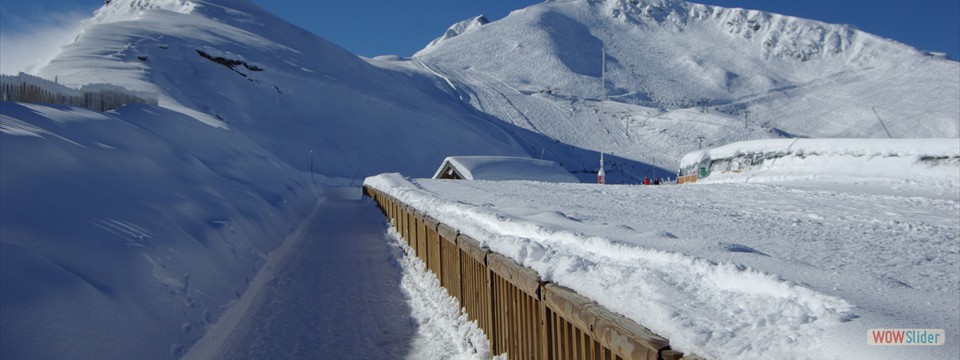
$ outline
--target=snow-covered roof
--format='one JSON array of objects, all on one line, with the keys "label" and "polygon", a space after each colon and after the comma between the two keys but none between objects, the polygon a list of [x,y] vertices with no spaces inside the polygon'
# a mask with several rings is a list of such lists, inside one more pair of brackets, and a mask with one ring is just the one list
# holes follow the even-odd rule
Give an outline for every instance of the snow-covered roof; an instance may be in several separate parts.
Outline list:
[{"label": "snow-covered roof", "polygon": [[495,181],[510,180],[527,180],[547,182],[578,183],[577,179],[555,162],[551,161],[528,158],[499,156],[452,156],[445,159],[433,177],[438,179],[447,171],[454,171],[461,178],[467,180],[491,180]]}]

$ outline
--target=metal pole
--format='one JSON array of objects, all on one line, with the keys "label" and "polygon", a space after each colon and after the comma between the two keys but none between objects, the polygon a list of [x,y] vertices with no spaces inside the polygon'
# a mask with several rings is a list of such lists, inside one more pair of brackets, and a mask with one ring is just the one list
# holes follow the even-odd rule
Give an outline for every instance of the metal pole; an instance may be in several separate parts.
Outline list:
[{"label": "metal pole", "polygon": [[605,48],[602,47],[602,57],[601,80],[601,95],[600,112],[602,116],[604,110],[605,94]]},{"label": "metal pole", "polygon": [[875,107],[872,108],[872,109],[875,115],[885,131],[888,136],[888,137],[892,139],[892,136],[888,129],[885,125],[884,123],[877,112]]},{"label": "metal pole", "polygon": [[310,150],[310,166],[311,180],[315,179],[314,178],[314,154],[313,150]]}]

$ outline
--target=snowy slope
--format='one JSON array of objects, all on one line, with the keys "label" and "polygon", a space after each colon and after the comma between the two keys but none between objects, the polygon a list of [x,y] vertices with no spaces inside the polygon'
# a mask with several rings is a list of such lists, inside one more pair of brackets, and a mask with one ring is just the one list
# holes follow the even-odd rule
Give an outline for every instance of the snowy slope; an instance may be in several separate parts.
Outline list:
[{"label": "snowy slope", "polygon": [[[412,58],[454,83],[461,97],[479,109],[517,125],[583,148],[605,151],[651,163],[655,158],[675,163],[686,152],[697,149],[699,136],[709,148],[735,141],[792,135],[810,137],[887,137],[876,116],[882,117],[893,137],[960,137],[960,63],[920,52],[916,49],[845,26],[743,9],[730,9],[671,0],[556,0],[515,11],[505,18],[430,45]],[[601,48],[606,50],[606,83],[601,85]],[[604,87],[608,100],[601,107],[600,100]]]},{"label": "snowy slope", "polygon": [[[261,146],[298,169],[308,170],[310,149],[315,151],[319,171],[332,176],[353,177],[358,172],[369,174],[400,169],[428,176],[446,155],[526,155],[506,133],[453,100],[426,75],[378,68],[337,46],[277,18],[248,1],[119,1],[104,6],[86,25],[81,35],[39,73],[69,85],[108,81],[128,88],[161,94],[160,106],[190,114],[209,124],[241,131]],[[428,151],[421,145],[423,137],[433,137],[433,147]],[[434,136],[445,133],[458,136]]]},{"label": "snowy slope", "polygon": [[182,353],[247,285],[266,256],[309,211],[320,194],[308,175],[288,166],[241,134],[210,127],[178,113],[146,105],[126,106],[115,112],[97,113],[80,109],[3,102],[0,113],[0,271],[1,357],[14,359],[69,358],[170,358]]},{"label": "snowy slope", "polygon": [[[159,106],[131,105],[103,114],[67,107],[2,102],[0,106],[0,194],[0,243],[2,247],[0,303],[1,358],[37,359],[104,358],[170,359],[183,354],[242,293],[267,257],[301,221],[332,184],[357,186],[365,175],[393,170],[428,177],[447,155],[527,155],[526,150],[490,118],[457,101],[455,95],[438,86],[436,77],[405,69],[379,67],[267,13],[247,1],[112,0],[83,25],[82,33],[38,73],[72,87],[93,83],[106,83],[159,95]],[[311,159],[317,176],[310,176]]]},{"label": "snowy slope", "polygon": [[442,36],[435,39],[428,44],[426,48],[432,47],[444,41],[466,32],[471,31],[489,23],[489,21],[485,16],[482,15],[462,21],[450,26],[446,32]]}]

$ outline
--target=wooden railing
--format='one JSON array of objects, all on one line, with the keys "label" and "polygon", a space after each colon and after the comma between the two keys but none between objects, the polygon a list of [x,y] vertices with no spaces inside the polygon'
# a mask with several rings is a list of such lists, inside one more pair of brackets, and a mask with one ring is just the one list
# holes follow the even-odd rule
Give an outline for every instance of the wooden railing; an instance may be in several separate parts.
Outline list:
[{"label": "wooden railing", "polygon": [[507,354],[510,359],[635,359],[654,360],[699,359],[670,349],[668,341],[623,316],[614,313],[570,289],[542,280],[534,270],[521,266],[513,260],[483,247],[475,240],[368,185],[364,192],[379,205],[395,229],[437,278],[450,295],[456,298],[470,320],[475,320],[490,340],[492,354]]},{"label": "wooden railing", "polygon": [[692,183],[696,182],[698,179],[698,175],[696,174],[691,174],[693,175],[680,176],[677,180],[677,184]]},{"label": "wooden railing", "polygon": [[120,86],[105,84],[90,84],[77,89],[70,88],[55,82],[26,74],[21,73],[15,76],[4,75],[0,74],[0,98],[4,101],[12,101],[28,103],[58,104],[85,108],[90,110],[102,112],[116,109],[125,104],[137,103],[157,106],[159,97],[155,94],[129,90]]}]

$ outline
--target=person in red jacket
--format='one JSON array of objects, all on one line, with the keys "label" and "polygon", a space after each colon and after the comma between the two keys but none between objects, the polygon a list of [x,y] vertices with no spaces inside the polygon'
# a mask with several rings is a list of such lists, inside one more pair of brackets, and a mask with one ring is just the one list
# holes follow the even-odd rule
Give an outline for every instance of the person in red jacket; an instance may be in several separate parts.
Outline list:
[{"label": "person in red jacket", "polygon": [[645,177],[643,183],[645,185],[650,185],[650,181],[649,178]]}]

